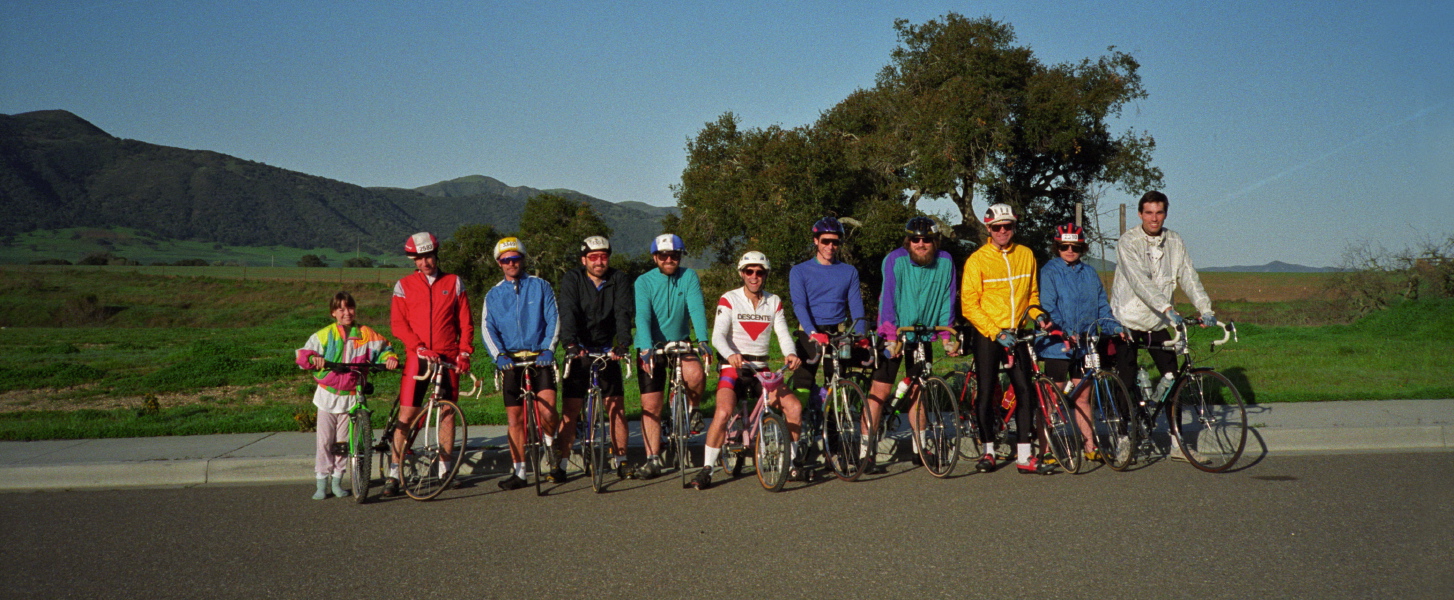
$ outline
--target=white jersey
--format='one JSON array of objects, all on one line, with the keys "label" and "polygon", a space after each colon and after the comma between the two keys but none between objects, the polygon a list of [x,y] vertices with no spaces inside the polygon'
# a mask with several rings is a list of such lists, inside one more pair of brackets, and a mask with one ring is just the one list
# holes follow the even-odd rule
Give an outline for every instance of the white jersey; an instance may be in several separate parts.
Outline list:
[{"label": "white jersey", "polygon": [[780,297],[764,291],[761,300],[754,306],[742,287],[727,292],[719,299],[712,335],[712,345],[724,358],[736,354],[756,356],[767,356],[770,352],[770,328],[776,333],[783,356],[795,354]]},{"label": "white jersey", "polygon": [[1170,325],[1164,314],[1172,305],[1173,292],[1179,286],[1202,316],[1213,314],[1210,298],[1203,288],[1179,235],[1172,230],[1163,229],[1161,236],[1148,236],[1140,226],[1124,232],[1117,244],[1117,266],[1109,300],[1115,317],[1120,323],[1133,330],[1150,331]]}]

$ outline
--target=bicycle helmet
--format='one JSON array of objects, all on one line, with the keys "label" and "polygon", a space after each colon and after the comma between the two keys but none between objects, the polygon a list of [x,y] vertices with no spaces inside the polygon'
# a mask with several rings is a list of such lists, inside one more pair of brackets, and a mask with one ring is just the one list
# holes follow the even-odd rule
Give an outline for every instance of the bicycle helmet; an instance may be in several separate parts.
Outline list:
[{"label": "bicycle helmet", "polygon": [[591,236],[582,241],[580,248],[580,255],[584,256],[593,252],[605,252],[609,254],[611,251],[611,246],[609,240],[602,236]]},{"label": "bicycle helmet", "polygon": [[651,244],[650,251],[653,254],[660,252],[685,252],[685,244],[681,237],[675,234],[663,234],[656,237]]},{"label": "bicycle helmet", "polygon": [[816,222],[812,228],[812,233],[815,238],[820,234],[829,233],[835,234],[841,237],[844,236],[844,229],[840,222],[834,217],[823,217]]},{"label": "bicycle helmet", "polygon": [[1071,222],[1056,228],[1055,242],[1062,244],[1068,244],[1085,245],[1085,236],[1082,228]]},{"label": "bicycle helmet", "polygon": [[415,257],[436,251],[438,244],[437,238],[432,233],[426,232],[419,232],[407,238],[404,247],[406,255],[410,257]]},{"label": "bicycle helmet", "polygon": [[517,237],[506,237],[500,239],[494,247],[493,256],[497,261],[505,252],[518,252],[523,256],[525,253],[523,244]]},{"label": "bicycle helmet", "polygon": [[750,265],[759,265],[765,270],[771,270],[770,263],[767,257],[763,253],[756,251],[751,251],[744,253],[737,264],[737,269],[740,270]]},{"label": "bicycle helmet", "polygon": [[998,203],[989,206],[983,218],[984,225],[991,225],[1001,223],[1016,222],[1017,218],[1010,205],[1002,203]]},{"label": "bicycle helmet", "polygon": [[938,224],[931,218],[923,216],[917,216],[908,220],[906,224],[906,230],[909,235],[922,236],[937,236],[939,232]]}]

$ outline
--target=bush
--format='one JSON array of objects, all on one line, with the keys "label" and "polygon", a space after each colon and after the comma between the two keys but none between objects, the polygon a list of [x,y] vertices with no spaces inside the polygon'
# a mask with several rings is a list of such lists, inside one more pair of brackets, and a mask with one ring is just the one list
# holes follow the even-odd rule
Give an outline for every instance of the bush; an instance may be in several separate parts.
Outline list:
[{"label": "bush", "polygon": [[65,259],[53,258],[45,259],[32,261],[28,264],[35,265],[72,265],[73,263]]},{"label": "bush", "polygon": [[351,258],[345,261],[344,266],[347,268],[370,268],[374,267],[374,260],[369,257],[354,257],[356,258]]},{"label": "bush", "polygon": [[306,254],[301,257],[297,263],[297,266],[302,267],[327,267],[328,265],[320,256],[312,254]]}]

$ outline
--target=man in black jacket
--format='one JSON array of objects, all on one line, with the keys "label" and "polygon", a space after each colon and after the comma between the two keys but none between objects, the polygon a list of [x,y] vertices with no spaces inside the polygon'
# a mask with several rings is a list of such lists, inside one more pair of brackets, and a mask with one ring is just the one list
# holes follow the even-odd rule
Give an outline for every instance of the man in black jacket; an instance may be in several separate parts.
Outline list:
[{"label": "man in black jacket", "polygon": [[[580,249],[582,267],[568,272],[562,277],[559,288],[560,340],[566,349],[571,374],[564,381],[564,412],[557,443],[559,448],[569,449],[573,441],[584,398],[589,388],[591,361],[580,356],[586,349],[611,348],[612,359],[628,358],[634,317],[634,290],[630,276],[609,266],[611,248],[608,240],[600,235],[584,239]],[[601,372],[600,381],[611,424],[611,442],[614,467],[621,478],[627,477],[626,449],[627,429],[624,414],[624,390],[620,362],[611,362]],[[551,472],[552,479],[564,477],[563,465]]]}]

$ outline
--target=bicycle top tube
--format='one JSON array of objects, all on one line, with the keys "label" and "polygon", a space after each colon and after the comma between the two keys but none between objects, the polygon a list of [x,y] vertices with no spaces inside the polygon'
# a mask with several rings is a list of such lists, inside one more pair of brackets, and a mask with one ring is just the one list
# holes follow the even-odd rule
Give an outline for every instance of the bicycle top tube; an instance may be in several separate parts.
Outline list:
[{"label": "bicycle top tube", "polygon": [[323,369],[343,373],[341,372],[356,371],[381,372],[389,370],[384,364],[378,363],[344,363],[325,361]]}]

